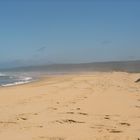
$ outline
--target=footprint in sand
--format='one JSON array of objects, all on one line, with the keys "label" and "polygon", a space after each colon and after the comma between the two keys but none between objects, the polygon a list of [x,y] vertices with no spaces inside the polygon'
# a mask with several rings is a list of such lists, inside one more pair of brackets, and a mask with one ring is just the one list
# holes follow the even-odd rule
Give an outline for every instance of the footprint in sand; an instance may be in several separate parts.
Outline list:
[{"label": "footprint in sand", "polygon": [[53,107],[51,107],[48,109],[57,110],[57,108]]},{"label": "footprint in sand", "polygon": [[77,114],[87,116],[89,114],[86,113],[80,112]]},{"label": "footprint in sand", "polygon": [[139,108],[140,108],[140,106],[137,105],[134,107]]},{"label": "footprint in sand", "polygon": [[76,110],[80,110],[80,108],[76,108]]},{"label": "footprint in sand", "polygon": [[73,112],[66,112],[66,114],[76,114]]},{"label": "footprint in sand", "polygon": [[39,139],[44,140],[65,140],[65,138],[61,137],[50,137],[40,136]]},{"label": "footprint in sand", "polygon": [[78,113],[72,112],[66,112],[66,114],[75,114],[87,116],[88,114],[87,113],[79,112]]},{"label": "footprint in sand", "polygon": [[110,115],[105,115],[104,118],[105,119],[109,120],[110,119]]},{"label": "footprint in sand", "polygon": [[68,123],[70,124],[75,123],[84,123],[86,122],[71,120],[73,119],[66,119],[64,120],[56,120],[56,122],[61,124]]},{"label": "footprint in sand", "polygon": [[28,117],[32,115],[36,116],[37,115],[39,114],[37,113],[21,113],[23,114],[19,114],[17,118],[17,120],[24,120],[24,121],[28,120]]},{"label": "footprint in sand", "polygon": [[121,122],[120,125],[126,126],[130,126],[130,124],[129,123]]},{"label": "footprint in sand", "polygon": [[20,119],[25,120],[26,120],[28,119],[24,117],[20,117]]},{"label": "footprint in sand", "polygon": [[17,124],[17,122],[9,121],[0,121],[0,124]]},{"label": "footprint in sand", "polygon": [[111,130],[107,130],[111,133],[122,133],[124,131],[113,129]]},{"label": "footprint in sand", "polygon": [[99,132],[106,131],[108,131],[110,133],[122,133],[122,131],[117,129],[116,126],[108,126],[110,125],[106,126],[108,125],[99,124],[97,125],[96,125],[92,127],[89,127],[96,130]]}]

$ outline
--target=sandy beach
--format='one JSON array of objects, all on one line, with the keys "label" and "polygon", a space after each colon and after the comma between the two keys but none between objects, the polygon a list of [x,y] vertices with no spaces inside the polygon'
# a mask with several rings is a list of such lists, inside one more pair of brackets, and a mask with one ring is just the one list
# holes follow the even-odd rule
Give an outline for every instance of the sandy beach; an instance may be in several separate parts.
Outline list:
[{"label": "sandy beach", "polygon": [[96,72],[92,73],[87,73],[52,76],[50,77],[46,77],[36,82],[31,83],[23,85],[8,87],[0,87],[0,140],[140,140],[140,82],[136,83],[135,82],[139,77],[140,79],[140,74],[131,73],[115,72],[103,72],[101,73]]}]

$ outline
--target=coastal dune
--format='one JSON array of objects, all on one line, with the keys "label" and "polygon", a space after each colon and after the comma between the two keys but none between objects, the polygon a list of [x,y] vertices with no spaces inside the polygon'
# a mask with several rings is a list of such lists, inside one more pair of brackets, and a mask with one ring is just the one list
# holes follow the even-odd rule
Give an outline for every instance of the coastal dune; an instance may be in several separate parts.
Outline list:
[{"label": "coastal dune", "polygon": [[140,140],[140,83],[135,81],[140,78],[140,73],[112,72],[90,72],[88,73],[80,73],[50,76],[46,76],[38,81],[22,85],[7,87],[0,87],[0,140]]}]

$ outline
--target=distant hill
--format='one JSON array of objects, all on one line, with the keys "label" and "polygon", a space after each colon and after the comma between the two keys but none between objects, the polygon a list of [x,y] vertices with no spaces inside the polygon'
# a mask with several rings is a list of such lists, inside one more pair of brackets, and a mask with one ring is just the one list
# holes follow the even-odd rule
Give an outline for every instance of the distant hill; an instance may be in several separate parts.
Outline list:
[{"label": "distant hill", "polygon": [[86,71],[100,71],[104,72],[111,71],[115,71],[132,72],[140,72],[140,60],[136,60],[138,61],[123,61],[107,62],[100,62],[88,63],[72,64],[52,64],[48,65],[32,66],[24,67],[20,67],[9,69],[4,69],[2,70],[12,71],[10,70],[17,71],[39,71],[56,72],[69,72]]}]

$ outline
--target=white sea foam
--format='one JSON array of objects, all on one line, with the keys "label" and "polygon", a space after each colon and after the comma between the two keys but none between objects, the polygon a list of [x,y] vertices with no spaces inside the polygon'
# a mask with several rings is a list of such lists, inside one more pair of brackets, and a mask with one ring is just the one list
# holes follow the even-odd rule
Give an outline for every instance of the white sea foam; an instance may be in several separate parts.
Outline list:
[{"label": "white sea foam", "polygon": [[25,77],[21,80],[26,81],[32,80],[32,77]]},{"label": "white sea foam", "polygon": [[21,82],[17,82],[6,84],[0,86],[4,87],[17,85],[24,84],[31,82],[32,81],[19,81]]},{"label": "white sea foam", "polygon": [[4,84],[0,85],[3,87],[12,86],[23,84],[30,83],[31,82],[33,78],[31,77],[21,77],[23,78],[19,78],[21,79],[16,82]]},{"label": "white sea foam", "polygon": [[0,73],[1,78],[2,76],[6,76],[6,74]]}]

